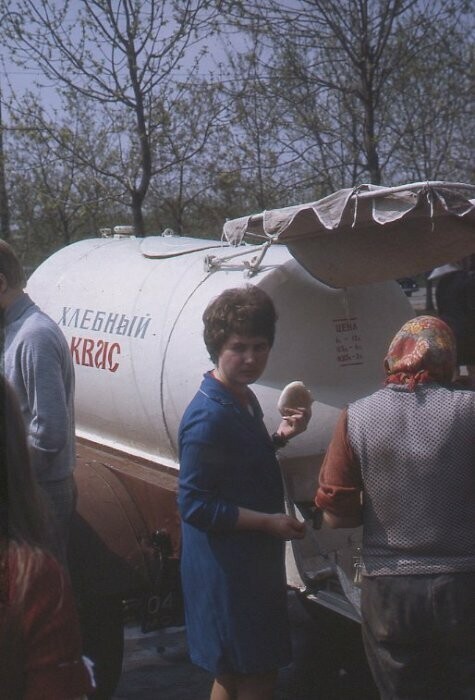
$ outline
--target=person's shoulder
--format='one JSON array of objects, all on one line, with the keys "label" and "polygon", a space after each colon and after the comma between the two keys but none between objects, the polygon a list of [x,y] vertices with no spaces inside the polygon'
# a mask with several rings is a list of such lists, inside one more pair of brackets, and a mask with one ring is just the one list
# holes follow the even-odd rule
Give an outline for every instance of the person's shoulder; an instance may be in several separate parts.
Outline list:
[{"label": "person's shoulder", "polygon": [[455,401],[458,401],[462,404],[475,408],[475,386],[473,385],[466,387],[453,387],[451,390]]},{"label": "person's shoulder", "polygon": [[55,556],[45,549],[42,552],[42,569],[46,575],[55,577],[58,581],[62,581],[66,580],[66,575],[63,567],[58,561]]},{"label": "person's shoulder", "polygon": [[182,434],[189,431],[198,432],[204,436],[204,434],[216,436],[220,431],[229,421],[229,417],[227,409],[232,403],[226,396],[220,392],[220,387],[205,375],[203,382],[193,398],[188,405],[181,419],[179,432]]},{"label": "person's shoulder", "polygon": [[192,417],[206,410],[206,403],[203,398],[200,391],[198,390],[187,406],[183,414],[181,421],[181,425],[188,423]]},{"label": "person's shoulder", "polygon": [[446,386],[433,384],[426,392],[426,399],[432,401],[437,408],[442,414],[449,413],[455,410],[460,417],[464,416],[469,420],[474,420],[475,404],[475,390],[457,382]]},{"label": "person's shoulder", "polygon": [[34,303],[27,309],[27,313],[25,319],[25,324],[28,323],[31,325],[36,325],[40,328],[44,328],[53,329],[61,332],[57,323],[53,319],[53,318],[44,311],[35,303]]},{"label": "person's shoulder", "polygon": [[17,549],[18,557],[34,563],[34,567],[36,570],[36,574],[39,579],[44,578],[49,580],[54,579],[58,582],[65,580],[65,575],[64,570],[55,557],[47,550],[43,548],[29,545],[30,544],[20,544]]},{"label": "person's shoulder", "polygon": [[45,312],[35,304],[30,307],[19,332],[23,337],[33,343],[45,344],[47,345],[52,344],[56,346],[67,346],[67,342],[63,333],[57,323]]},{"label": "person's shoulder", "polygon": [[467,375],[463,375],[458,377],[453,383],[451,388],[454,390],[463,391],[469,391],[473,393],[475,392],[475,378]]},{"label": "person's shoulder", "polygon": [[228,407],[234,405],[234,400],[224,386],[208,372],[204,376],[198,390],[188,406],[187,411],[200,410],[204,410],[214,412],[224,407]]},{"label": "person's shoulder", "polygon": [[348,412],[355,409],[359,409],[372,404],[380,401],[381,398],[387,396],[390,388],[385,386],[378,389],[371,393],[357,399],[351,402],[346,406],[344,410]]},{"label": "person's shoulder", "polygon": [[28,579],[27,583],[28,595],[33,597],[41,592],[45,594],[52,590],[52,595],[57,595],[63,587],[66,580],[65,574],[63,569],[54,556],[44,549],[32,546],[26,543],[19,543],[11,541],[9,545],[9,568],[13,579],[17,578],[15,572],[28,572]]},{"label": "person's shoulder", "polygon": [[464,397],[470,400],[475,398],[475,383],[473,379],[467,376],[460,377],[449,384],[442,384],[434,383],[422,386],[422,390],[425,390],[429,395],[442,397],[442,398],[451,396],[455,398],[459,397],[460,398]]},{"label": "person's shoulder", "polygon": [[219,416],[223,413],[222,409],[223,407],[221,403],[211,396],[204,393],[202,389],[199,389],[186,408],[181,421],[182,426],[189,424],[198,420],[219,420]]}]

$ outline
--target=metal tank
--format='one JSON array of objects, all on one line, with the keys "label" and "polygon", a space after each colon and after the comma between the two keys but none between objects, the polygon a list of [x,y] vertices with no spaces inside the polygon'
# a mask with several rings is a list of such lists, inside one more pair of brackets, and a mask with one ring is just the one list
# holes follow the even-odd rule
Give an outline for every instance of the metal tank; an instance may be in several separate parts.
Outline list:
[{"label": "metal tank", "polygon": [[383,379],[382,360],[394,331],[412,314],[410,305],[396,283],[391,282],[336,290],[315,281],[292,257],[285,246],[275,245],[267,252],[260,269],[249,279],[244,262],[256,255],[253,246],[241,246],[247,253],[236,263],[206,271],[204,262],[211,249],[214,257],[229,252],[228,246],[179,237],[157,237],[142,239],[127,237],[87,240],[65,247],[40,266],[28,282],[28,292],[61,328],[68,340],[76,370],[76,419],[78,436],[177,470],[177,429],[183,411],[196,391],[202,375],[211,366],[202,338],[201,315],[208,302],[226,288],[252,283],[263,288],[273,298],[279,317],[275,343],[266,372],[254,387],[263,407],[270,428],[278,421],[277,400],[284,385],[295,378],[306,382],[316,400],[308,432],[289,444],[287,458],[307,456],[314,466],[326,445],[338,410],[347,402],[377,388]]},{"label": "metal tank", "polygon": [[[309,597],[350,617],[358,618],[358,589],[352,585],[352,565],[360,533],[312,528],[313,504],[319,467],[339,412],[345,404],[378,388],[383,380],[383,358],[391,337],[414,312],[396,281],[339,289],[331,288],[317,281],[292,257],[285,245],[271,245],[260,260],[260,247],[245,244],[235,248],[218,242],[165,235],[140,238],[119,235],[78,242],[60,250],[39,267],[29,280],[27,292],[57,322],[68,340],[76,370],[76,419],[80,458],[82,446],[110,451],[108,459],[95,451],[77,471],[80,487],[80,512],[115,556],[124,559],[135,573],[144,568],[144,532],[166,531],[170,536],[176,557],[179,550],[179,526],[174,493],[178,468],[177,435],[180,418],[211,364],[202,339],[202,313],[208,302],[226,288],[252,284],[260,286],[273,298],[279,317],[275,342],[264,376],[252,387],[260,400],[270,432],[279,422],[277,403],[281,390],[289,381],[302,380],[315,398],[310,426],[280,453],[289,509],[308,522],[306,540],[289,545],[289,583],[307,591]],[[123,522],[124,498],[135,513]]]}]

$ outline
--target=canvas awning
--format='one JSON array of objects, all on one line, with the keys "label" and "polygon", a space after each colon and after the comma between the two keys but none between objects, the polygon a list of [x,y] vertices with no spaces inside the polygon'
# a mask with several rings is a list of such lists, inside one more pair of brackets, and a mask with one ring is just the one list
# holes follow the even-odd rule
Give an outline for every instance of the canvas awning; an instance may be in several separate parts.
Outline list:
[{"label": "canvas awning", "polygon": [[381,281],[426,272],[439,265],[462,258],[475,252],[475,199],[475,186],[462,183],[436,182],[420,182],[390,188],[371,185],[362,185],[353,189],[342,189],[316,202],[266,211],[258,214],[227,221],[223,229],[223,236],[231,245],[239,245],[246,234],[258,235],[267,240],[287,245],[295,259],[316,278],[333,287],[342,287]]}]

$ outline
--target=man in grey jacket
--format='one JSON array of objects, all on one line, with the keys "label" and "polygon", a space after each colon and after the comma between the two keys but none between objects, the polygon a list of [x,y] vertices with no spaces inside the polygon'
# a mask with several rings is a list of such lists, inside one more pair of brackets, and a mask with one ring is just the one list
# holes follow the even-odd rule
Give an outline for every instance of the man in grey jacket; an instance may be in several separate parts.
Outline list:
[{"label": "man in grey jacket", "polygon": [[56,520],[58,541],[54,546],[58,557],[65,565],[71,519],[75,508],[76,490],[73,475],[75,460],[74,416],[74,370],[67,342],[58,325],[37,306],[24,291],[26,280],[22,266],[12,248],[4,241],[0,241],[0,312],[2,316],[1,369],[17,394],[25,423],[34,473],[48,500]]}]

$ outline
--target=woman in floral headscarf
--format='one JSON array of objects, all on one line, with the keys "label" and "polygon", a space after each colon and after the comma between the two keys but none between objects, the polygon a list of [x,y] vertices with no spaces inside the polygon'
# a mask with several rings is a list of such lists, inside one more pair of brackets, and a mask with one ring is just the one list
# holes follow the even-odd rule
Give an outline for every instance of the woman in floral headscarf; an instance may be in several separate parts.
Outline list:
[{"label": "woman in floral headscarf", "polygon": [[422,316],[405,323],[391,343],[384,363],[386,374],[385,387],[347,407],[341,415],[321,469],[316,503],[324,512],[324,520],[331,527],[353,527],[363,523],[362,631],[368,660],[382,699],[429,700],[475,697],[475,493],[475,392],[457,388],[451,383],[455,372],[455,341],[450,328],[437,317]]},{"label": "woman in floral headscarf", "polygon": [[420,316],[405,323],[390,344],[384,363],[385,370],[387,375],[386,384],[401,384],[412,390],[419,384],[435,382],[444,385],[449,385],[454,375],[456,358],[455,349],[455,340],[452,332],[448,326],[438,318],[430,316]]}]

